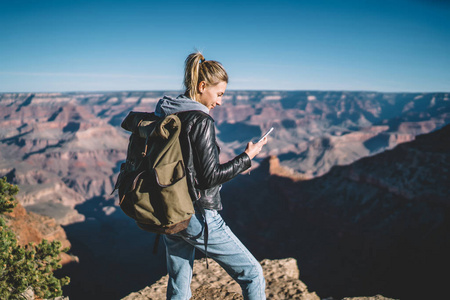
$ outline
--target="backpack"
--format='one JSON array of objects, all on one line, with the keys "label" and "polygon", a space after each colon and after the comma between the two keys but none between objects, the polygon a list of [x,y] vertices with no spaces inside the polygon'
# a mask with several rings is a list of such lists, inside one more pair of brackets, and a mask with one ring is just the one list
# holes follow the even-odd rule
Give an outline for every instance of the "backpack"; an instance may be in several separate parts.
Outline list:
[{"label": "backpack", "polygon": [[190,219],[194,211],[193,203],[188,190],[185,168],[179,138],[181,127],[181,120],[175,115],[170,115],[164,118],[158,118],[152,113],[130,112],[120,126],[132,133],[129,139],[126,162],[121,164],[120,171],[113,192],[118,188],[120,206],[124,213],[135,220],[140,229],[159,234],[173,234],[185,229],[189,224]]}]

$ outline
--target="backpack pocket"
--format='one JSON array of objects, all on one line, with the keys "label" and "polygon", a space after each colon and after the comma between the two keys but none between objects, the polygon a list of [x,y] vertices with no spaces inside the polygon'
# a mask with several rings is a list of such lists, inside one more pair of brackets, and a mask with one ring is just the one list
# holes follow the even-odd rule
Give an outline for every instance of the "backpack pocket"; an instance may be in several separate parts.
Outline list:
[{"label": "backpack pocket", "polygon": [[159,186],[164,188],[173,185],[183,178],[185,177],[185,170],[183,162],[181,161],[170,163],[165,165],[159,166],[154,169],[156,181]]},{"label": "backpack pocket", "polygon": [[159,166],[154,169],[155,178],[159,188],[159,193],[161,196],[161,203],[165,212],[166,221],[165,225],[170,226],[185,220],[191,216],[194,212],[192,200],[188,191],[185,169],[182,159],[179,161]]}]

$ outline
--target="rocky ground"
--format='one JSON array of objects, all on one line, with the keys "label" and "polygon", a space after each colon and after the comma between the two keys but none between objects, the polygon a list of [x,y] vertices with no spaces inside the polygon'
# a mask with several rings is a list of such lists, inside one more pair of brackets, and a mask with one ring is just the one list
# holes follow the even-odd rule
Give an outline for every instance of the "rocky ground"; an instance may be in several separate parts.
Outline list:
[{"label": "rocky ground", "polygon": [[[272,260],[264,259],[261,263],[266,281],[266,295],[268,299],[277,300],[287,299],[310,300],[320,300],[319,296],[314,292],[310,292],[307,287],[299,278],[299,271],[296,260],[291,257],[286,259]],[[195,260],[191,286],[192,292],[192,296],[191,300],[208,300],[212,299],[231,300],[239,300],[243,299],[239,285],[216,263],[209,258],[209,269],[206,269],[205,259]],[[121,300],[164,300],[166,291],[168,276],[166,275],[152,285],[125,297]],[[344,298],[346,300],[388,300],[391,299],[378,295],[373,297]],[[331,297],[326,300],[333,300]]]}]

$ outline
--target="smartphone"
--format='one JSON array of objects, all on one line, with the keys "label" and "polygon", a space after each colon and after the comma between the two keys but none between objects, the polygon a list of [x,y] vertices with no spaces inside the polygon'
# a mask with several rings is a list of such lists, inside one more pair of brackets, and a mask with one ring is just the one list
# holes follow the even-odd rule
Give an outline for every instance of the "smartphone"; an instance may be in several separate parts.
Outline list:
[{"label": "smartphone", "polygon": [[274,128],[272,126],[259,140],[257,143],[261,142],[262,140],[272,132]]}]

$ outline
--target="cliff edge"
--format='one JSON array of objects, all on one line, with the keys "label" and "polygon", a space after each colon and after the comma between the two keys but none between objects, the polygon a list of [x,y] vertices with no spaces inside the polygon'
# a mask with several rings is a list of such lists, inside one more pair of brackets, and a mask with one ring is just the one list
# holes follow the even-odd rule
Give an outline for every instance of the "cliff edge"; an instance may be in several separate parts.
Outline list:
[{"label": "cliff edge", "polygon": [[[320,300],[319,296],[314,292],[310,292],[307,287],[299,278],[300,275],[296,260],[292,258],[274,260],[264,259],[261,263],[266,281],[266,293],[267,299],[277,300],[288,299],[311,300]],[[219,299],[224,300],[239,300],[243,299],[239,285],[213,260],[209,258],[209,269],[206,269],[205,259],[201,259],[194,262],[193,275],[191,284],[192,294],[191,300]],[[166,299],[166,292],[168,275],[164,276],[154,284],[139,291],[126,296],[121,300],[162,300]],[[380,295],[372,297],[344,298],[346,300],[394,300]],[[332,297],[323,300],[334,300]]]},{"label": "cliff edge", "polygon": [[[271,299],[289,299],[318,300],[320,299],[315,292],[309,292],[306,285],[299,279],[299,271],[296,260],[291,258],[276,260],[263,260],[261,263],[266,281],[266,295]],[[225,300],[242,299],[241,290],[238,284],[213,260],[209,259],[209,269],[206,269],[205,259],[201,259],[194,262],[193,276],[191,284],[192,294],[192,300],[209,299],[221,299]],[[161,300],[165,299],[167,285],[168,275],[164,276],[154,284],[140,291],[133,293],[121,300]]]}]

